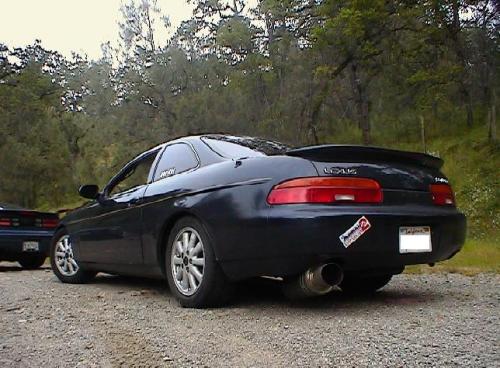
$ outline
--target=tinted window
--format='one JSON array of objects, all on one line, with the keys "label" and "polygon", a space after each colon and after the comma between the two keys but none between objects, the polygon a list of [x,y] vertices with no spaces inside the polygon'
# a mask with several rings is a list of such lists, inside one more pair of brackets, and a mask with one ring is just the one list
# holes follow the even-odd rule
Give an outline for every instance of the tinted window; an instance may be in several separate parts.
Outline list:
[{"label": "tinted window", "polygon": [[110,188],[109,193],[110,196],[120,193],[129,191],[137,187],[142,185],[147,184],[148,180],[149,173],[152,165],[156,157],[157,152],[141,160],[131,167],[125,172],[120,180],[114,184],[112,188]]},{"label": "tinted window", "polygon": [[257,138],[216,135],[202,137],[202,141],[206,143],[211,149],[220,155],[227,158],[236,159],[250,157],[256,157],[270,155],[276,155],[283,154],[289,147],[280,143]]},{"label": "tinted window", "polygon": [[155,181],[161,179],[193,169],[198,166],[198,161],[192,149],[187,144],[181,143],[177,143],[166,147],[163,153],[156,169],[154,179]]}]

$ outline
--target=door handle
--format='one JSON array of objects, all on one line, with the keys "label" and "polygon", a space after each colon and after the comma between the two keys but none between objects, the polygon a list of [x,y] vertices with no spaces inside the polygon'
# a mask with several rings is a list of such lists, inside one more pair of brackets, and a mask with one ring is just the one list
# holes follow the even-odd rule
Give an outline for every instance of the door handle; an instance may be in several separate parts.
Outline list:
[{"label": "door handle", "polygon": [[143,202],[142,198],[135,198],[131,199],[128,203],[128,207],[133,206],[141,204]]}]

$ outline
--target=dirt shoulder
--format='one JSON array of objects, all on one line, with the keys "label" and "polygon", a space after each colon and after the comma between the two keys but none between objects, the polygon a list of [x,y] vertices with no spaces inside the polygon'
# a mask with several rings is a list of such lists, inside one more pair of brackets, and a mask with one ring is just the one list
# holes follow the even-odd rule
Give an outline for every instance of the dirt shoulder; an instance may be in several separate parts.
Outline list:
[{"label": "dirt shoulder", "polygon": [[321,298],[293,304],[282,296],[277,283],[270,280],[257,280],[240,285],[236,300],[226,308],[207,310],[180,309],[163,282],[101,275],[89,285],[62,285],[48,268],[36,271],[23,271],[14,264],[1,263],[0,271],[0,367],[194,367],[300,367],[304,366],[327,367],[331,366],[362,367],[461,366],[482,367],[493,366],[499,362],[499,332],[500,275],[482,274],[471,277],[455,274],[399,275],[376,296],[361,298],[345,297],[339,291]]}]

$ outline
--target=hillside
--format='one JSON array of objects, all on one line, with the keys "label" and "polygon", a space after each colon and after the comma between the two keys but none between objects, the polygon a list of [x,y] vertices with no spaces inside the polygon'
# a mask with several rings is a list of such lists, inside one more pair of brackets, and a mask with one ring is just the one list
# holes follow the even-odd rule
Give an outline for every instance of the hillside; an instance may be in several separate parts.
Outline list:
[{"label": "hillside", "polygon": [[[429,142],[429,152],[439,156],[445,160],[443,171],[449,179],[455,191],[458,208],[466,214],[468,223],[468,234],[467,241],[462,251],[452,259],[442,263],[431,269],[427,266],[417,266],[408,268],[408,272],[428,272],[432,270],[438,271],[459,272],[467,274],[474,274],[481,271],[500,272],[500,146],[486,142],[486,127],[477,127],[471,131],[450,137],[440,137]],[[399,148],[417,150],[419,146],[408,144],[400,144]]]}]

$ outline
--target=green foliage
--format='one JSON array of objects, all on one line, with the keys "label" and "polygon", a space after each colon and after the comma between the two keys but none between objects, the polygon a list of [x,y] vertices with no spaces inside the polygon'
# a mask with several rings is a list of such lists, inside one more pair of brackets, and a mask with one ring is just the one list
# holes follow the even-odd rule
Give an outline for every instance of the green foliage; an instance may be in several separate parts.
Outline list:
[{"label": "green foliage", "polygon": [[228,48],[237,53],[245,53],[251,50],[253,46],[252,40],[253,34],[250,23],[247,19],[240,17],[234,17],[221,24],[221,25],[217,32],[217,42],[221,47]]},{"label": "green foliage", "polygon": [[63,132],[61,128],[62,116],[56,111],[60,108],[59,103],[58,88],[52,83],[50,78],[41,74],[35,65],[24,70],[18,79],[16,86],[10,86],[0,85],[0,125],[2,132],[0,139],[0,165],[2,174],[0,178],[0,197],[5,198],[9,201],[30,207],[36,206],[45,201],[53,201],[57,203],[64,203],[72,179],[70,169],[71,163]]},{"label": "green foliage", "polygon": [[499,174],[500,149],[498,145],[485,142],[484,137],[484,129],[478,129],[459,138],[447,139],[440,138],[430,146],[446,160],[444,170],[451,179],[456,193],[457,201],[460,207],[467,216],[469,224],[470,235],[477,237],[499,236],[500,232],[500,178]]},{"label": "green foliage", "polygon": [[407,267],[405,271],[407,273],[438,272],[444,272],[459,273],[472,276],[482,272],[489,272],[500,273],[500,243],[498,239],[492,238],[492,240],[467,240],[464,246],[460,252],[450,260],[440,263],[432,267],[425,265],[418,265]]}]

